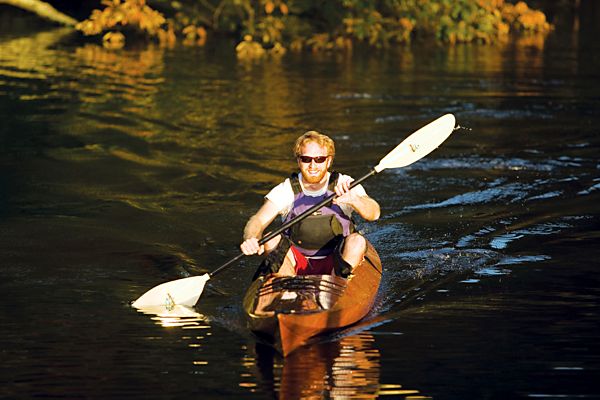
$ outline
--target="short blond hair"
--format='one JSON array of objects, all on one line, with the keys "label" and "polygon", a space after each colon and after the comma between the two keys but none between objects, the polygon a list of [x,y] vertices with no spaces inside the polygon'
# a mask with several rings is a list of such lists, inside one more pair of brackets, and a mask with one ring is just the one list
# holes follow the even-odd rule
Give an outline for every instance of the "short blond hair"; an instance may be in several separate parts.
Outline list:
[{"label": "short blond hair", "polygon": [[306,143],[312,142],[316,143],[320,146],[325,147],[329,156],[334,157],[335,155],[335,148],[334,141],[329,137],[316,131],[307,131],[296,140],[293,150],[296,157],[300,156],[302,148]]}]

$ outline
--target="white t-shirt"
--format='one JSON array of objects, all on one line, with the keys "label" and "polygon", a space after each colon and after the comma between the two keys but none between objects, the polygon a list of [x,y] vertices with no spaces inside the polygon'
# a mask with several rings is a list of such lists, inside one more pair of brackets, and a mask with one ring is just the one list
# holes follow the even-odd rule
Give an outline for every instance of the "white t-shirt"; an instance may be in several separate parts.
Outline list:
[{"label": "white t-shirt", "polygon": [[[264,197],[273,202],[277,207],[280,215],[284,218],[292,210],[294,199],[294,193],[289,177],[286,180],[275,187]],[[304,188],[301,174],[298,172],[299,183],[305,195],[315,197],[323,195],[327,192],[327,184],[320,191],[310,191]],[[367,194],[362,185],[358,185],[351,190],[358,196],[366,196]],[[352,214],[353,210],[351,206],[345,205],[340,205],[340,207],[345,214],[349,216]],[[353,180],[349,175],[339,174],[339,182],[348,181]],[[330,173],[328,172],[327,179],[329,179]]]}]

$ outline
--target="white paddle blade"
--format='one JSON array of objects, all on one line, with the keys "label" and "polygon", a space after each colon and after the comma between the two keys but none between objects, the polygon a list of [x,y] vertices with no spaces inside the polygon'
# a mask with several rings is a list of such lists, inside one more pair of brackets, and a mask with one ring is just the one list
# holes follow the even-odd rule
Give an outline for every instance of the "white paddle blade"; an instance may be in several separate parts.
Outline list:
[{"label": "white paddle blade", "polygon": [[450,135],[453,131],[455,126],[455,117],[451,114],[446,114],[421,128],[412,134],[403,141],[393,150],[380,161],[378,165],[374,168],[376,172],[380,172],[385,169],[404,167],[413,163],[426,156],[442,144]]},{"label": "white paddle blade", "polygon": [[209,273],[204,275],[185,278],[167,282],[159,285],[148,291],[135,301],[131,305],[138,309],[142,309],[157,306],[162,306],[168,308],[172,308],[178,305],[182,305],[192,307],[196,304],[201,294],[206,283],[210,278]]}]

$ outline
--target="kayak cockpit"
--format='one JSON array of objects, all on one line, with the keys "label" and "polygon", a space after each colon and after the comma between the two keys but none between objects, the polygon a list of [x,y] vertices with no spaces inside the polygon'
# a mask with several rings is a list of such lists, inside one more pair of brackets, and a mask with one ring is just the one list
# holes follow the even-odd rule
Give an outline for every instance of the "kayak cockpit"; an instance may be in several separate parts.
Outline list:
[{"label": "kayak cockpit", "polygon": [[259,316],[270,316],[281,313],[290,314],[319,312],[331,309],[342,295],[347,284],[346,279],[330,275],[282,276],[274,275],[258,278],[260,287],[253,298],[252,314]]}]

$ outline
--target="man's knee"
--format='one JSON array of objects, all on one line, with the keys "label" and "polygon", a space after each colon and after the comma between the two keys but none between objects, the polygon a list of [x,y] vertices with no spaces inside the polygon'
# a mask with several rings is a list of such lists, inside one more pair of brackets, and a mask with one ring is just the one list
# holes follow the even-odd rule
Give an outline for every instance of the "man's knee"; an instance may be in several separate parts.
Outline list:
[{"label": "man's knee", "polygon": [[287,276],[291,276],[296,275],[296,269],[295,271],[296,264],[296,260],[293,252],[291,248],[290,248],[287,253],[282,264],[277,272],[281,275]]},{"label": "man's knee", "polygon": [[276,249],[279,244],[281,240],[281,235],[279,235],[274,238],[270,240],[264,245],[265,249],[265,251],[267,254],[272,252],[275,248]]},{"label": "man's knee", "polygon": [[363,236],[358,233],[353,233],[345,238],[344,245],[343,254],[350,254],[365,253],[367,245],[366,240]]},{"label": "man's knee", "polygon": [[[287,259],[288,254],[290,251],[291,242],[286,239],[281,240],[281,236],[280,236],[272,240],[278,239],[275,247],[267,251],[267,255],[259,266],[252,279],[255,280],[260,276],[279,272],[281,267]],[[271,243],[272,241],[267,242]]]},{"label": "man's knee", "polygon": [[361,262],[367,247],[366,239],[361,235],[357,233],[352,233],[344,239],[343,246],[340,252],[336,254],[336,261],[334,267],[335,274],[342,277],[346,278],[351,274],[353,269]]}]

